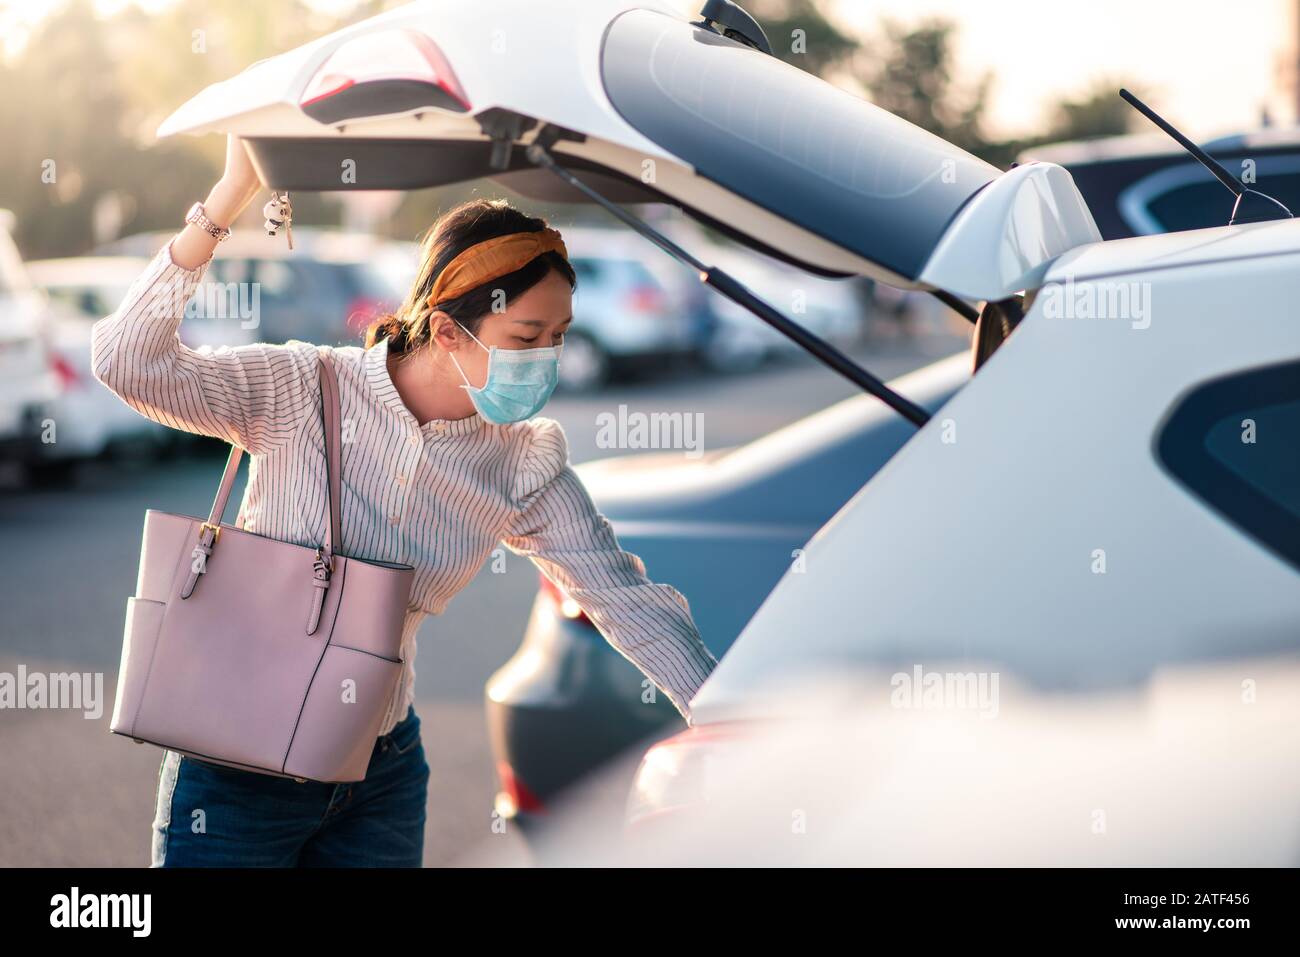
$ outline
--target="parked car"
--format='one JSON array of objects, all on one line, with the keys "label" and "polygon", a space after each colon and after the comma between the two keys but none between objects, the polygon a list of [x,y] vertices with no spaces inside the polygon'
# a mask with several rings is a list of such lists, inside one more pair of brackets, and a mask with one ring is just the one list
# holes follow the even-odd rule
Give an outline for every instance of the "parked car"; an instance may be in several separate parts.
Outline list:
[{"label": "parked car", "polygon": [[381,243],[370,260],[375,269],[380,273],[385,283],[401,301],[416,281],[421,263],[421,244],[411,241],[386,241]]},{"label": "parked car", "polygon": [[652,370],[692,354],[695,344],[691,315],[672,291],[672,284],[661,279],[646,261],[656,252],[645,240],[618,230],[577,226],[564,229],[563,234],[568,256],[577,276],[573,323],[565,338],[560,365],[560,385],[571,391],[589,391],[622,374]]},{"label": "parked car", "polygon": [[52,436],[49,428],[59,387],[59,374],[56,362],[48,350],[45,327],[48,320],[48,302],[40,289],[32,284],[11,235],[15,219],[9,210],[0,210],[0,455],[4,460],[19,463],[37,475],[52,468],[49,450],[58,440],[57,424]]},{"label": "parked car", "polygon": [[[1002,172],[948,143],[773,57],[760,29],[731,3],[710,5],[716,16],[694,22],[667,4],[593,0],[556,15],[554,8],[489,0],[469,10],[408,5],[260,63],[196,96],[163,124],[162,133],[222,131],[245,135],[268,184],[280,189],[338,189],[339,160],[354,157],[363,188],[423,188],[487,175],[541,200],[592,197],[642,230],[627,204],[667,201],[746,246],[828,277],[852,275],[982,306],[976,325],[975,375],[934,415],[817,342],[809,350],[920,427],[807,543],[690,704],[692,727],[647,756],[634,804],[660,821],[691,821],[711,774],[710,748],[787,717],[774,710],[790,682],[844,673],[859,660],[888,669],[1004,671],[1030,690],[1059,694],[1137,688],[1161,669],[1240,660],[1237,674],[1291,687],[1276,659],[1294,657],[1300,628],[1300,512],[1295,499],[1300,337],[1287,313],[1299,290],[1300,224],[1286,220],[1106,243],[1067,170],[1039,161]],[[523,55],[488,63],[479,54],[482,20],[508,16],[530,43]],[[1249,800],[1234,807],[1294,842],[1292,803]],[[1282,728],[1270,750],[1250,749],[1259,781],[1294,751],[1294,732]],[[399,48],[423,65],[421,78],[381,66]],[[845,749],[842,767],[887,779],[889,771]],[[1207,792],[1218,784],[1215,767],[1200,766],[1182,780]],[[1011,753],[992,750],[1005,774],[1033,781]],[[787,562],[790,536],[754,545]],[[939,815],[959,801],[959,782],[932,802]],[[703,268],[703,279],[743,301],[745,293]],[[790,839],[785,819],[755,841]],[[1191,819],[1208,830],[1222,825],[1203,807]],[[755,304],[772,324],[802,334]],[[902,741],[884,753],[911,754]]]},{"label": "parked car", "polygon": [[[855,345],[863,336],[863,310],[858,292],[851,283],[817,277],[766,257],[759,259],[733,244],[725,246],[718,244],[709,249],[708,264],[720,267],[746,284],[749,288],[799,321],[801,325],[833,344],[843,347]],[[707,299],[712,319],[708,337],[701,345],[701,352],[708,366],[718,371],[739,371],[752,368],[773,357],[785,357],[803,353],[797,345],[738,304],[717,294],[711,294]]]},{"label": "parked car", "polygon": [[97,320],[115,311],[132,283],[148,264],[148,259],[126,256],[118,257],[77,257],[36,261],[26,264],[30,278],[48,295],[52,306],[47,332],[54,368],[58,374],[60,390],[52,405],[53,417],[58,427],[58,441],[51,446],[50,457],[68,463],[99,455],[111,449],[129,447],[156,449],[171,443],[170,431],[137,413],[95,379],[91,370],[91,326]]},{"label": "parked car", "polygon": [[[1105,239],[1211,227],[1228,222],[1234,200],[1209,171],[1162,133],[1144,133],[1040,146],[1025,151],[1020,160],[1057,163],[1068,170],[1088,204]],[[1288,126],[1220,137],[1202,144],[1202,148],[1244,182],[1283,202],[1292,211],[1300,209],[1300,127]]]},{"label": "parked car", "polygon": [[[281,342],[294,338],[328,344],[355,343],[371,319],[384,310],[397,307],[408,290],[393,287],[387,273],[371,260],[386,253],[387,241],[375,236],[304,227],[293,229],[294,249],[290,251],[283,236],[273,238],[255,230],[237,229],[219,245],[205,275],[204,287],[188,305],[184,333],[189,344],[236,345],[254,341]],[[151,257],[175,232],[143,233],[110,242],[99,249],[102,254]]]}]

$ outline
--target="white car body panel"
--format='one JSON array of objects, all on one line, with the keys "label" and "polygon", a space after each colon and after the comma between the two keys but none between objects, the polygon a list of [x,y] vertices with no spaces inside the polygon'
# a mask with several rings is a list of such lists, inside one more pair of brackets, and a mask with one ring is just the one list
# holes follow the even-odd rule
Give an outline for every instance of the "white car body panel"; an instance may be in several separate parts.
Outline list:
[{"label": "white car body panel", "polygon": [[58,396],[58,382],[50,368],[46,340],[49,305],[44,293],[32,286],[19,252],[10,235],[14,220],[11,211],[0,209],[0,441],[32,440],[30,419],[35,413],[43,420],[49,415],[51,402]]},{"label": "white car body panel", "polygon": [[1102,238],[1092,216],[1068,172],[1054,164],[1034,163],[1016,167],[983,189],[962,210],[929,259],[920,278],[930,286],[975,300],[999,300],[1036,285],[1042,271],[1058,256],[1076,247],[1099,242]]},{"label": "white car body panel", "polygon": [[[552,866],[1185,867],[1295,867],[1300,860],[1300,763],[1295,746],[1300,670],[1293,656],[1162,671],[1138,693],[1098,696],[1035,696],[1002,677],[996,710],[926,707],[894,697],[895,675],[835,670],[773,699],[773,710],[796,717],[727,729],[707,727],[677,736],[690,757],[652,751],[637,773],[631,805],[656,810],[614,838],[593,825],[602,810],[596,783],[556,810],[549,831],[534,843]],[[1257,677],[1268,692],[1245,704],[1241,676]]]},{"label": "white car body panel", "polygon": [[[1047,279],[1101,275],[1149,290],[1151,312],[1145,329],[1127,319],[1049,318],[1042,293],[1024,321],[975,376],[809,543],[802,573],[787,573],[691,704],[700,723],[765,713],[765,687],[837,661],[979,657],[1009,664],[1024,680],[1045,687],[1089,687],[1144,679],[1156,665],[1222,654],[1226,635],[1242,657],[1293,649],[1300,620],[1300,589],[1296,570],[1192,495],[1162,469],[1152,448],[1162,418],[1188,389],[1211,378],[1300,356],[1300,331],[1291,309],[1300,293],[1300,222],[1291,221],[1128,240],[1090,247],[1063,259]],[[1106,551],[1107,573],[1092,572],[1098,548]],[[949,426],[957,441],[942,441]]]}]

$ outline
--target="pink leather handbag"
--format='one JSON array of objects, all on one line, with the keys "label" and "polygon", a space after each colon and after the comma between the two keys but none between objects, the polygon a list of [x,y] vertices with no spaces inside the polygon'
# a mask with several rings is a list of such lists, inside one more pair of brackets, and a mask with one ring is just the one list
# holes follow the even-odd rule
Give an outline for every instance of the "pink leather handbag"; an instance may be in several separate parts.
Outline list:
[{"label": "pink leather handbag", "polygon": [[243,450],[233,446],[208,521],[152,510],[146,513],[136,595],[128,600],[124,639],[111,731],[222,765],[304,781],[350,782],[363,780],[387,705],[401,676],[400,639],[414,568],[339,554],[341,466],[338,383],[328,355],[320,353],[320,376],[327,462],[329,515],[323,544],[315,548],[279,541],[221,523]]}]

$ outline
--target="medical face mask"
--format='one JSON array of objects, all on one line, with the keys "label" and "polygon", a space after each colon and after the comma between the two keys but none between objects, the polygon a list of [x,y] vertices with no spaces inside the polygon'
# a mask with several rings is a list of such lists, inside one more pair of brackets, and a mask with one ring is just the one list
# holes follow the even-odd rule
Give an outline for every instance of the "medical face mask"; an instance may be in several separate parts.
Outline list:
[{"label": "medical face mask", "polygon": [[451,357],[479,414],[493,424],[505,424],[526,419],[536,414],[546,403],[557,385],[560,347],[556,346],[516,350],[485,346],[469,330],[464,329],[478,345],[489,352],[487,375],[484,385],[478,388],[472,387],[452,352]]}]

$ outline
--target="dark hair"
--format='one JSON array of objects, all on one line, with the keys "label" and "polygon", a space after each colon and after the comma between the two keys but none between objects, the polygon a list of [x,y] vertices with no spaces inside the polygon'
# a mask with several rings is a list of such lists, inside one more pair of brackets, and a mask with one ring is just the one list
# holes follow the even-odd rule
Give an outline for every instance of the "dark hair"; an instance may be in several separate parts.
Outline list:
[{"label": "dark hair", "polygon": [[[366,348],[386,339],[391,354],[412,353],[430,341],[429,317],[434,310],[426,303],[437,278],[448,264],[466,248],[489,239],[518,232],[538,232],[548,227],[544,219],[526,215],[503,200],[476,199],[462,203],[439,217],[423,239],[420,272],[398,312],[380,316],[367,329],[365,343]],[[487,314],[491,311],[496,290],[502,290],[507,304],[538,283],[553,269],[564,277],[572,288],[576,286],[576,273],[559,252],[549,251],[536,257],[518,270],[483,284],[455,298],[438,304],[438,310],[447,314],[475,334]]]}]

